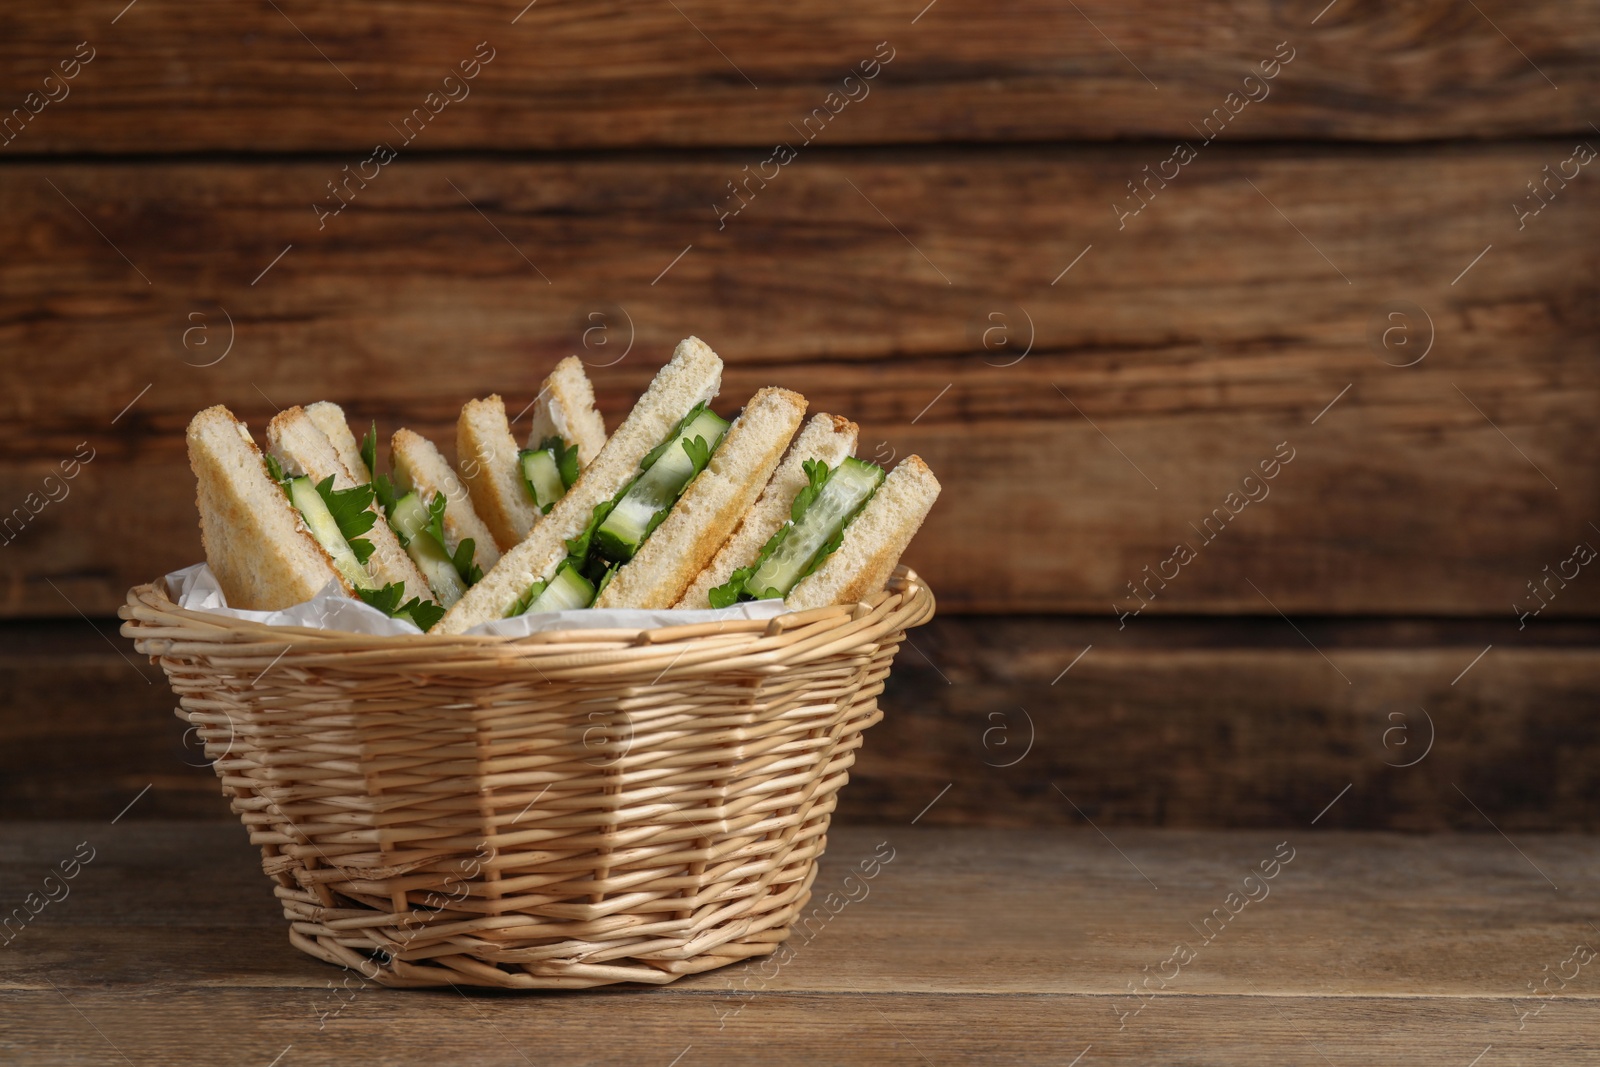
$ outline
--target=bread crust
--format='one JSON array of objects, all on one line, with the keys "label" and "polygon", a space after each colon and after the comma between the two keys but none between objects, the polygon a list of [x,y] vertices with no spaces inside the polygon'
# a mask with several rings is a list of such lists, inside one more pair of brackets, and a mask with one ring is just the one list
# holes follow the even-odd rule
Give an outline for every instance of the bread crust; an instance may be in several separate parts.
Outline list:
[{"label": "bread crust", "polygon": [[673,606],[688,609],[706,609],[711,607],[709,596],[711,590],[727,582],[734,572],[751,564],[774,533],[789,519],[794,499],[809,482],[803,465],[808,461],[820,461],[833,467],[854,452],[859,428],[847,418],[819,412],[810,418],[798,434],[757,500],[744,515],[733,533],[712,557]]},{"label": "bread crust", "polygon": [[584,370],[582,361],[573,355],[560,361],[545,380],[534,406],[527,447],[534,448],[549,436],[557,436],[577,448],[580,468],[588,466],[598,455],[607,439],[603,417],[595,406],[593,387]]},{"label": "bread crust", "polygon": [[453,606],[432,632],[459,633],[483,622],[500,618],[534,580],[548,579],[566,552],[565,541],[583,532],[596,505],[612,498],[637,472],[640,460],[697,404],[715,398],[721,386],[722,360],[701,340],[692,336],[679,343],[668,363],[660,370],[645,393],[578,480],[521,542],[505,552],[497,565]]},{"label": "bread crust", "polygon": [[308,532],[297,511],[268,474],[262,454],[245,427],[224,405],[201,410],[190,422],[186,435],[190,463],[197,480],[196,503],[206,559],[231,607],[250,610],[280,610],[309,600],[333,579],[348,594],[350,590],[322,548]]},{"label": "bread crust", "polygon": [[464,539],[471,538],[474,543],[474,561],[486,572],[498,562],[501,554],[492,532],[476,512],[469,493],[438,449],[430,440],[406,428],[400,428],[391,438],[391,463],[400,489],[417,491],[426,504],[436,494],[443,493],[447,500],[443,521],[447,549],[453,553]]},{"label": "bread crust", "polygon": [[504,552],[522,541],[541,517],[523,482],[518,466],[519,449],[510,428],[503,399],[496,393],[485,398],[470,400],[463,407],[457,423],[458,470],[467,488],[475,509],[490,530],[500,551]]},{"label": "bread crust", "polygon": [[329,441],[352,477],[359,484],[369,483],[371,475],[361,454],[360,447],[346,419],[344,411],[338,404],[328,401],[320,401],[304,407],[306,414]]},{"label": "bread crust", "polygon": [[[268,436],[271,449],[288,470],[302,472],[318,483],[332,476],[334,490],[353,488],[357,483],[323,433],[299,406],[281,411],[268,425]],[[376,514],[376,521],[365,536],[375,549],[365,565],[374,586],[379,588],[398,581],[403,586],[402,601],[415,597],[430,601],[436,599],[423,576],[399,542],[375,500],[368,508]]]},{"label": "bread crust", "polygon": [[794,611],[858,601],[883,588],[903,553],[922,524],[939,493],[941,485],[921,458],[913,454],[901,460],[846,531],[840,547],[813,573],[799,581],[784,603]]},{"label": "bread crust", "polygon": [[622,566],[594,605],[603,608],[663,609],[672,606],[715,555],[766,484],[802,420],[808,403],[801,394],[781,388],[759,389],[732,424],[705,469],[693,478],[666,516],[629,562]]}]

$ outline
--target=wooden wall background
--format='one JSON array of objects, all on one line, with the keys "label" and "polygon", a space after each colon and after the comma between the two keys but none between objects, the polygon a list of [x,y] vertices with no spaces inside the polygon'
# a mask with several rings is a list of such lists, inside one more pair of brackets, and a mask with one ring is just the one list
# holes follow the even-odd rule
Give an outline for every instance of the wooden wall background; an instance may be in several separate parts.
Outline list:
[{"label": "wooden wall background", "polygon": [[[583,354],[613,424],[680,336],[700,334],[728,359],[728,399],[779,382],[861,422],[865,454],[927,457],[946,491],[909,557],[939,593],[943,615],[905,651],[839,818],[941,822],[1444,827],[1594,828],[1600,821],[1596,692],[1600,679],[1600,575],[1569,562],[1580,541],[1600,546],[1600,370],[1595,363],[1596,171],[1574,161],[1579,145],[1599,145],[1600,5],[1336,1],[801,3],[384,2],[181,4],[168,0],[69,0],[0,10],[0,502],[29,516],[0,546],[0,812],[98,817],[153,783],[136,814],[228,816],[155,671],[135,658],[110,619],[126,588],[201,557],[181,431],[195,409],[222,401],[259,428],[278,406],[333,397],[360,418],[420,429],[444,443],[462,400],[497,390],[518,410],[556,358]],[[1294,458],[1135,618],[1128,583],[1157,568],[1264,458]],[[399,150],[335,217],[313,210],[381,141]],[[492,56],[408,144],[399,126],[473,56]],[[798,152],[730,218],[730,191],[781,142]],[[1174,178],[1131,196],[1181,139],[1200,147]],[[62,460],[93,451],[63,497],[32,513]],[[845,87],[857,94],[805,145],[798,129]],[[873,57],[888,60],[864,86],[843,80]],[[1291,54],[1264,88],[1246,75]],[[1196,129],[1213,114],[1229,121],[1209,144]],[[1528,586],[1555,572],[1540,612]]]}]

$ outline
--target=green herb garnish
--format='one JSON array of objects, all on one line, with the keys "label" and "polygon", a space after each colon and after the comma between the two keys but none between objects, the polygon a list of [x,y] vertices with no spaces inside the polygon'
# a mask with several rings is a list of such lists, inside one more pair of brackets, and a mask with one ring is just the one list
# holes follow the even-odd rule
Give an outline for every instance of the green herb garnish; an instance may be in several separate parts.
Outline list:
[{"label": "green herb garnish", "polygon": [[404,592],[403,582],[386,584],[382,589],[356,588],[356,594],[362,601],[395,618],[407,617],[423,631],[428,631],[444,616],[445,610],[441,605],[415,597],[401,605],[400,599]]},{"label": "green herb garnish", "polygon": [[373,488],[369,485],[362,485],[340,490],[333,489],[333,476],[330,475],[314,486],[326,505],[338,528],[359,563],[365,564],[374,551],[374,546],[361,536],[369,531],[377,521],[378,515],[370,508],[373,498]]},{"label": "green herb garnish", "polygon": [[434,495],[428,506],[429,522],[424,532],[435,540],[441,549],[450,559],[463,583],[470,587],[483,577],[482,568],[474,561],[475,541],[471,538],[463,539],[452,554],[446,542],[443,521],[448,499],[440,492]]}]

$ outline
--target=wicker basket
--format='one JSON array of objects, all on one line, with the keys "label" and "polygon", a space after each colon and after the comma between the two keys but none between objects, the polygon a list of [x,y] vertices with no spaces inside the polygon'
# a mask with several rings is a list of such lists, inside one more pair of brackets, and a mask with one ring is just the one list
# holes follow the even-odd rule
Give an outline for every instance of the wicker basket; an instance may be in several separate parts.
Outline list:
[{"label": "wicker basket", "polygon": [[660,983],[773,951],[807,903],[833,808],[865,729],[882,718],[876,700],[905,630],[932,618],[935,598],[913,573],[903,568],[869,601],[778,616],[644,631],[567,630],[526,637],[381,637],[252,623],[177,608],[158,585],[135,587],[121,611],[123,634],[161,665],[181,703],[177,715],[196,728],[231,804],[252,836],[299,949],[385,985],[574,988],[621,982]]}]

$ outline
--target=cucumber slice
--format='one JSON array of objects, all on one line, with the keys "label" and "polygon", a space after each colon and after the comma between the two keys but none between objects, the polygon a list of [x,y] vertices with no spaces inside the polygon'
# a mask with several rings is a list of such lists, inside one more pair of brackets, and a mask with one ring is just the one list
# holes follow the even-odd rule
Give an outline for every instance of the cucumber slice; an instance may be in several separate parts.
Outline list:
[{"label": "cucumber slice", "polygon": [[762,560],[745,584],[745,591],[757,599],[786,596],[805,574],[819,561],[824,549],[855,515],[882,482],[886,473],[877,466],[855,458],[846,458],[828,477],[815,498],[770,554]]},{"label": "cucumber slice", "polygon": [[[618,562],[629,561],[697,473],[705,467],[729,426],[728,422],[705,407],[685,420],[665,444],[646,457],[650,464],[630,485],[595,532],[593,550],[603,558]],[[692,444],[698,438],[706,443],[703,453]]]},{"label": "cucumber slice", "polygon": [[539,594],[533,598],[527,609],[528,613],[565,610],[590,607],[595,595],[595,586],[573,566],[570,560],[564,560]]},{"label": "cucumber slice", "polygon": [[533,500],[543,513],[547,513],[558,499],[564,496],[567,488],[562,477],[558,462],[552,449],[534,449],[521,451],[521,469]]},{"label": "cucumber slice", "polygon": [[413,491],[400,498],[396,503],[389,521],[410,556],[427,581],[430,588],[441,604],[446,607],[453,605],[465,593],[465,586],[451,558],[433,536],[426,534],[430,516],[418,493]]},{"label": "cucumber slice", "polygon": [[365,567],[357,558],[339,529],[336,521],[310,478],[304,475],[288,480],[289,498],[298,510],[311,534],[327,552],[335,568],[353,588],[368,588],[373,583]]}]

